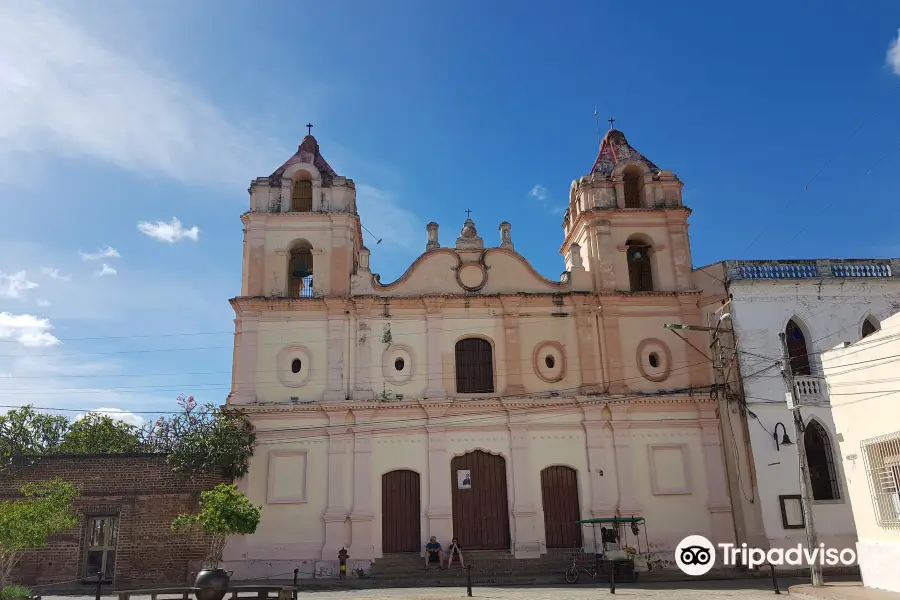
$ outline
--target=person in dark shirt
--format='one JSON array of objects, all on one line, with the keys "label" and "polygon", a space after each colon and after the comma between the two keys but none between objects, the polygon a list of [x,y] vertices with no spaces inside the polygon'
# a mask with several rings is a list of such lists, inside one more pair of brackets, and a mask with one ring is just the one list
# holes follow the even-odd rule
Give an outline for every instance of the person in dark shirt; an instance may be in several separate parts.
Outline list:
[{"label": "person in dark shirt", "polygon": [[432,536],[429,542],[425,547],[425,570],[429,569],[431,563],[436,562],[439,568],[442,568],[443,558],[443,550],[440,544],[436,541],[436,537]]},{"label": "person in dark shirt", "polygon": [[455,556],[461,567],[464,566],[464,563],[461,546],[458,541],[458,539],[454,537],[448,547],[448,551],[447,570],[451,567]]},{"label": "person in dark shirt", "polygon": [[339,563],[340,579],[345,579],[347,570],[347,560],[349,557],[348,551],[343,547],[338,553]]}]

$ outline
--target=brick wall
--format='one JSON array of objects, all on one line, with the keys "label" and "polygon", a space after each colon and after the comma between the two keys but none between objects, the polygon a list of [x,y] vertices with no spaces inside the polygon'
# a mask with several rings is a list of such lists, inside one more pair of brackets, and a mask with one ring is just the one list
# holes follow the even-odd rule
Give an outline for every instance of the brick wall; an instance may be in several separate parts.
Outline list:
[{"label": "brick wall", "polygon": [[52,537],[45,548],[26,552],[13,574],[13,582],[40,587],[45,594],[49,584],[81,585],[78,579],[85,576],[86,527],[90,517],[114,515],[120,520],[113,585],[117,588],[185,583],[202,562],[206,546],[205,536],[174,533],[170,524],[177,515],[198,510],[199,493],[224,481],[214,477],[185,477],[174,474],[162,455],[106,455],[102,456],[60,456],[44,458],[30,465],[22,464],[0,476],[0,500],[16,498],[23,483],[60,477],[82,487],[82,494],[75,502],[80,524],[72,531]]}]

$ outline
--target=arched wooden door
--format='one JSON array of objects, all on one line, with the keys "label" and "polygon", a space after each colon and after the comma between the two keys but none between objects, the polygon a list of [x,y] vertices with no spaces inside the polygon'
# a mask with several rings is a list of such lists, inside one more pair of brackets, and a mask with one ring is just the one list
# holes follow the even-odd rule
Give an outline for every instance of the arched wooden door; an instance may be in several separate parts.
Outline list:
[{"label": "arched wooden door", "polygon": [[420,552],[422,546],[421,529],[420,474],[410,470],[396,470],[383,474],[382,481],[382,553]]},{"label": "arched wooden door", "polygon": [[576,522],[581,519],[577,475],[577,471],[571,468],[563,466],[550,466],[541,471],[541,483],[545,530],[546,548],[572,548],[576,545],[581,548],[582,542],[582,527]]},{"label": "arched wooden door", "polygon": [[480,451],[473,451],[462,456],[455,457],[451,462],[452,508],[454,534],[464,549],[481,550],[510,549],[510,531],[505,458]]}]

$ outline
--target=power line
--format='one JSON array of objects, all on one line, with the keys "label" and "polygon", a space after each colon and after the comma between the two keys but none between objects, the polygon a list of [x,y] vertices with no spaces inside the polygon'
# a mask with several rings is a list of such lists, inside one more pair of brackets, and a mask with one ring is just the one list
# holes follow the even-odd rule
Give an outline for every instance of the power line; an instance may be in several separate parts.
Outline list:
[{"label": "power line", "polygon": [[[50,388],[42,390],[35,390],[31,388],[0,388],[0,394],[15,392],[21,394],[30,395],[47,394],[59,392],[76,393],[94,393],[99,394],[113,392],[124,392],[137,393],[145,390],[166,391],[199,390],[232,389],[231,385],[209,382],[193,382],[195,383],[146,385],[137,386],[76,388]],[[706,371],[707,363],[693,363],[670,369],[670,374],[676,374],[682,376],[692,373]],[[639,380],[646,380],[642,375],[634,377],[603,381],[602,384],[622,383]],[[362,382],[390,384],[390,382],[376,376],[355,379]],[[254,383],[264,385],[273,384],[282,385],[280,380],[258,380]],[[449,376],[443,376],[441,381],[455,383],[455,377]],[[552,390],[527,393],[523,395],[551,394]],[[411,378],[402,384],[391,384],[392,389],[396,389],[396,385],[404,385],[414,378]],[[427,374],[417,378],[418,382],[427,380]],[[700,369],[691,369],[694,366],[704,366]],[[677,372],[685,369],[690,369],[681,374]],[[573,369],[572,372],[578,372],[583,369]],[[504,373],[499,368],[496,373]],[[528,376],[535,373],[524,373]]]},{"label": "power line", "polygon": [[[875,109],[851,134],[840,146],[837,150],[815,173],[797,193],[796,195],[787,202],[783,208],[787,208],[795,202],[804,192],[808,191],[809,187],[840,154],[849,143],[880,111],[887,102],[900,87],[899,82],[882,100]],[[773,218],[744,250],[744,253],[751,248],[768,230],[778,220]]]}]

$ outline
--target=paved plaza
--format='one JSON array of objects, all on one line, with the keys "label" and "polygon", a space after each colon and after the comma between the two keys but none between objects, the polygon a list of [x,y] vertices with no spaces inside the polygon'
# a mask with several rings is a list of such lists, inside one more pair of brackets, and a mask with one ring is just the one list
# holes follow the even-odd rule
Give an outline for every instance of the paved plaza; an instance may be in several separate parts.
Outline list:
[{"label": "paved plaza", "polygon": [[[617,587],[615,598],[626,598],[634,600],[772,600],[779,597],[774,594],[768,581],[739,581],[668,584],[627,585]],[[473,598],[491,600],[592,600],[610,595],[606,585],[541,586],[502,588],[476,587],[473,591]],[[417,588],[299,592],[298,600],[462,600],[467,598],[465,588]],[[93,596],[45,596],[42,600],[94,600]],[[780,580],[782,597],[788,598],[788,586],[804,582],[797,580]],[[149,597],[132,596],[136,600],[149,600]],[[104,596],[102,600],[116,600],[115,596]]]}]

